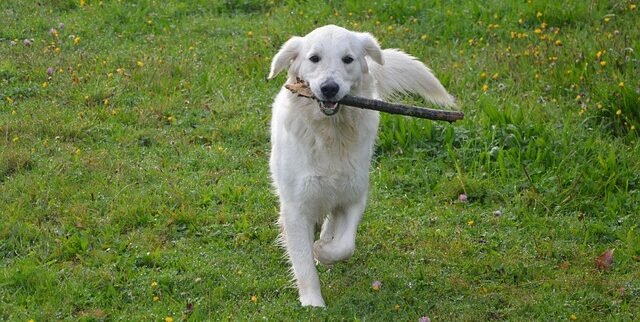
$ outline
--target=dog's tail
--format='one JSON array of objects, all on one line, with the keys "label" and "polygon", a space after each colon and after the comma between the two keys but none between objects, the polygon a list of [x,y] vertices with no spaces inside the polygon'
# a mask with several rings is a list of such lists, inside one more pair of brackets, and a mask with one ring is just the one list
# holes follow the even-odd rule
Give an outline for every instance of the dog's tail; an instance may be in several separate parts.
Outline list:
[{"label": "dog's tail", "polygon": [[449,107],[456,107],[454,98],[450,95],[440,82],[433,74],[429,68],[412,56],[396,49],[383,49],[383,55],[384,65],[380,65],[371,61],[369,65],[370,72],[377,84],[378,93],[382,99],[393,99],[394,96],[412,93],[418,94],[430,102]]}]

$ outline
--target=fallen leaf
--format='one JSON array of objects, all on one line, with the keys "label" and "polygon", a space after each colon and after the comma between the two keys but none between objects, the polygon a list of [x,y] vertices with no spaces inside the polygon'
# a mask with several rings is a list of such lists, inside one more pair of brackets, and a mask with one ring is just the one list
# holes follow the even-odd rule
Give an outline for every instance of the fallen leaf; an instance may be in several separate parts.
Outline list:
[{"label": "fallen leaf", "polygon": [[609,269],[613,262],[613,254],[615,249],[608,249],[597,258],[595,262],[598,269],[603,270]]}]

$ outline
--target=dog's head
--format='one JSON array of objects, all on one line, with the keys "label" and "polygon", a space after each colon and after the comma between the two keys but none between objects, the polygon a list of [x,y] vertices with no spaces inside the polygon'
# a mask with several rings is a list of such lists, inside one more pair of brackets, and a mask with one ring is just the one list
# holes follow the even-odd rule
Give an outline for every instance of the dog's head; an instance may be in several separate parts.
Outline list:
[{"label": "dog's head", "polygon": [[358,33],[333,25],[329,25],[315,29],[304,37],[293,37],[286,42],[272,60],[269,79],[273,78],[289,65],[289,77],[293,79],[300,78],[307,82],[311,90],[319,101],[323,112],[328,115],[337,113],[339,106],[338,101],[351,92],[353,88],[359,85],[364,74],[368,73],[368,66],[365,57],[369,56],[375,63],[383,64],[382,51],[376,39],[368,33]]}]

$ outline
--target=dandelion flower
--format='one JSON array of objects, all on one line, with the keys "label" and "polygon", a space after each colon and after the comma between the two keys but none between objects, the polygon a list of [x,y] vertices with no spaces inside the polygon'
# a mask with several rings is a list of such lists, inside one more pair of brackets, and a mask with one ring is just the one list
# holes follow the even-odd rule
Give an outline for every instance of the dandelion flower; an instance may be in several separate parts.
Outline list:
[{"label": "dandelion flower", "polygon": [[471,226],[474,225],[474,220],[469,220],[468,222],[467,220],[467,225]]},{"label": "dandelion flower", "polygon": [[173,322],[174,320],[172,317],[168,316],[166,317],[165,318],[165,322]]},{"label": "dandelion flower", "polygon": [[536,18],[538,18],[542,17],[543,14],[542,13],[538,11],[536,14]]},{"label": "dandelion flower", "polygon": [[400,305],[398,304],[397,303],[394,307],[395,310],[398,311],[400,310]]},{"label": "dandelion flower", "polygon": [[485,92],[487,92],[489,90],[489,86],[486,84],[485,83],[482,87],[482,91]]},{"label": "dandelion flower", "polygon": [[48,82],[43,82],[42,86],[43,88],[47,88],[48,86]]},{"label": "dandelion flower", "polygon": [[637,9],[637,5],[635,4],[630,4],[629,8],[631,9],[629,10],[635,10]]},{"label": "dandelion flower", "polygon": [[80,38],[79,36],[75,36],[73,40],[74,45],[78,45],[79,44],[81,39]]},{"label": "dandelion flower", "polygon": [[625,85],[623,81],[619,83],[618,86],[622,88],[624,88]]},{"label": "dandelion flower", "polygon": [[154,280],[151,284],[152,289],[153,288],[156,288],[158,285],[159,284],[155,281]]},{"label": "dandelion flower", "polygon": [[574,314],[573,313],[570,317],[571,320],[573,321],[577,320],[577,316]]},{"label": "dandelion flower", "polygon": [[427,35],[425,34],[424,33],[421,37],[421,40],[426,40],[427,39]]},{"label": "dandelion flower", "polygon": [[252,36],[253,38],[253,32],[252,31],[248,31],[247,33],[247,37],[251,38]]},{"label": "dandelion flower", "polygon": [[137,66],[140,67],[144,67],[144,63],[141,61],[137,61]]},{"label": "dandelion flower", "polygon": [[561,40],[556,40],[554,44],[557,46],[562,46],[562,44]]},{"label": "dandelion flower", "polygon": [[605,67],[607,64],[607,62],[605,61],[601,61],[599,64],[603,67]]},{"label": "dandelion flower", "polygon": [[498,73],[494,73],[492,77],[493,80],[497,80],[499,78],[499,74]]},{"label": "dandelion flower", "polygon": [[159,297],[158,296],[154,296],[153,298],[153,302],[155,302],[159,301]]},{"label": "dandelion flower", "polygon": [[619,109],[616,111],[616,115],[620,116],[622,113],[621,109]]}]

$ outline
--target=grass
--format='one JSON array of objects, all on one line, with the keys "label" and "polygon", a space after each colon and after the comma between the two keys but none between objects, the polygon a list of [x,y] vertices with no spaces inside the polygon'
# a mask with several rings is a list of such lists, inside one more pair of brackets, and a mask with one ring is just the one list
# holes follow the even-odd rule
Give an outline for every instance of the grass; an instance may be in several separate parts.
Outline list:
[{"label": "grass", "polygon": [[[640,143],[640,80],[638,6],[636,1],[558,2],[541,0],[524,2],[354,1],[313,2],[236,0],[187,2],[62,0],[39,2],[9,0],[0,3],[0,210],[0,320],[197,320],[415,320],[427,314],[433,320],[637,320],[640,316]],[[459,101],[466,120],[451,125],[384,114],[372,169],[370,201],[358,236],[358,248],[353,259],[329,269],[319,267],[328,309],[300,308],[276,239],[277,201],[271,190],[267,170],[270,102],[284,80],[265,82],[270,59],[285,40],[329,22],[375,34],[384,46],[401,48],[427,63]],[[606,249],[615,249],[613,266],[599,271],[593,262]],[[375,280],[383,282],[379,292],[370,287]],[[468,202],[457,201],[465,193]]]}]

